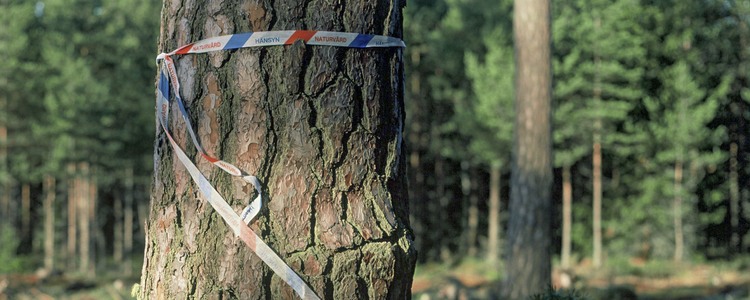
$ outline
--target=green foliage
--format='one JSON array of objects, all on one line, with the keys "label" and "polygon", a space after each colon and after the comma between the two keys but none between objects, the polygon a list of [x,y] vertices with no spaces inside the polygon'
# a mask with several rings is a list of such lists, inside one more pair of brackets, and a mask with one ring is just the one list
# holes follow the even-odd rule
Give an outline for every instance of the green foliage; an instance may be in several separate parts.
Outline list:
[{"label": "green foliage", "polygon": [[[43,174],[62,174],[66,163],[88,161],[100,170],[113,174],[112,170],[128,164],[136,164],[141,173],[150,169],[149,158],[153,109],[153,76],[155,68],[152,62],[155,53],[158,12],[156,3],[152,1],[111,1],[105,2],[49,0],[35,3],[4,3],[3,13],[9,13],[13,16],[1,20],[11,20],[0,34],[14,37],[2,48],[8,49],[11,63],[0,69],[1,78],[0,87],[9,104],[6,117],[4,109],[0,121],[8,118],[10,143],[10,174],[21,181],[40,181]],[[101,179],[113,180],[113,175]]]},{"label": "green foliage", "polygon": [[502,42],[509,37],[502,32],[497,32],[484,38],[484,42],[488,49],[482,62],[474,53],[466,53],[466,69],[468,76],[472,81],[472,90],[475,98],[468,106],[461,105],[456,107],[456,119],[461,125],[462,133],[469,137],[469,150],[484,163],[506,165],[510,159],[512,136],[512,128],[514,121],[514,111],[513,106],[514,96],[513,89],[514,67],[512,47]]},{"label": "green foliage", "polygon": [[554,95],[557,105],[554,118],[555,122],[556,164],[571,166],[589,151],[589,145],[600,136],[605,147],[614,143],[619,133],[616,129],[627,117],[635,101],[643,95],[643,91],[638,84],[643,73],[642,61],[646,50],[643,46],[643,29],[632,17],[640,8],[638,1],[581,0],[566,2],[556,5],[553,27],[555,50],[553,62],[555,75]]},{"label": "green foliage", "polygon": [[20,242],[20,240],[12,226],[4,221],[0,225],[0,261],[3,261],[0,265],[0,274],[16,273],[28,270],[31,261],[24,256],[19,256],[15,253]]}]

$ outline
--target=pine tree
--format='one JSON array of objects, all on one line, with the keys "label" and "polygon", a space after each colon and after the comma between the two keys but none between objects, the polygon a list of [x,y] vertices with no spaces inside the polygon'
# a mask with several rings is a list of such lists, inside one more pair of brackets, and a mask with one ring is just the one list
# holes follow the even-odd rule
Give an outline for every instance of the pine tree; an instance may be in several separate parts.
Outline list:
[{"label": "pine tree", "polygon": [[[323,298],[408,298],[415,259],[408,224],[404,149],[402,145],[403,111],[403,70],[400,49],[354,49],[308,46],[298,41],[294,45],[211,53],[176,58],[182,93],[202,144],[209,153],[234,162],[249,173],[257,175],[263,187],[264,207],[250,227]],[[169,147],[163,133],[157,137],[154,180],[141,289],[142,298],[233,297],[245,299],[293,298],[293,291],[268,269],[223,223],[195,192],[195,187]],[[401,37],[401,1],[349,1],[346,5],[275,2],[236,7],[223,1],[209,1],[203,6],[193,6],[188,3],[165,2],[162,18],[161,50],[169,51],[189,42],[218,35],[254,31],[306,29],[357,32]],[[199,168],[236,209],[246,205],[253,191],[199,160]],[[184,124],[179,118],[171,118],[170,128],[181,146],[189,143]]]},{"label": "pine tree", "polygon": [[470,137],[469,149],[473,157],[478,158],[484,165],[489,165],[491,174],[488,225],[487,252],[486,256],[489,262],[494,264],[500,259],[500,231],[501,227],[500,212],[501,171],[509,164],[512,138],[512,127],[514,114],[513,105],[513,77],[514,71],[513,52],[508,40],[511,35],[506,32],[496,31],[495,34],[488,35],[483,39],[488,50],[481,62],[473,53],[468,53],[466,58],[467,74],[472,81],[472,90],[476,98],[468,106],[457,106],[457,117],[464,121],[460,122],[463,133]]},{"label": "pine tree", "polygon": [[651,99],[645,103],[651,117],[649,127],[661,149],[656,155],[656,161],[661,164],[670,165],[674,168],[664,168],[665,172],[658,172],[656,176],[663,176],[672,180],[671,189],[660,188],[661,192],[673,199],[671,205],[672,224],[674,235],[674,250],[673,259],[678,262],[683,260],[686,249],[685,237],[693,235],[685,233],[684,217],[694,216],[692,209],[695,205],[695,187],[705,173],[704,169],[708,165],[715,165],[724,158],[718,148],[723,136],[723,131],[710,129],[707,125],[714,119],[719,102],[716,96],[706,98],[707,94],[695,81],[687,64],[681,60],[664,71],[662,92],[659,101]]},{"label": "pine tree", "polygon": [[[592,169],[593,261],[595,266],[602,266],[602,199],[603,195],[602,160],[603,150],[607,150],[616,140],[618,126],[626,119],[634,101],[642,95],[639,85],[643,69],[640,63],[644,55],[642,28],[632,18],[639,10],[639,2],[632,0],[580,0],[562,4],[555,28],[560,36],[556,37],[556,53],[558,70],[556,76],[555,96],[560,103],[557,120],[563,121],[555,124],[562,132],[555,138],[563,144],[561,165],[570,164],[582,155],[582,150],[576,145],[583,141],[591,145]],[[571,115],[563,116],[567,111]]]},{"label": "pine tree", "polygon": [[551,220],[552,155],[551,108],[552,86],[550,4],[549,0],[516,0],[514,4],[514,20],[513,25],[516,68],[515,77],[515,101],[516,115],[514,124],[511,181],[510,215],[507,235],[505,259],[506,275],[502,292],[505,297],[511,299],[522,299],[534,294],[549,284],[551,279],[551,262],[549,248],[551,244]]}]

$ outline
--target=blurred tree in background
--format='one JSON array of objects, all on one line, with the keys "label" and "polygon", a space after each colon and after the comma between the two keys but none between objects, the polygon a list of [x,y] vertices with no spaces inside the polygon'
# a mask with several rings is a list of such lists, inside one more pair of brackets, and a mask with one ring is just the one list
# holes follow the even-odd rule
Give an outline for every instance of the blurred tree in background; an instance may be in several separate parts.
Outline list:
[{"label": "blurred tree in background", "polygon": [[[716,258],[750,252],[748,241],[750,181],[748,163],[748,68],[750,1],[716,1],[582,0],[556,3],[553,7],[554,125],[555,189],[555,211],[554,251],[561,251],[561,263],[569,266],[584,260],[606,266],[608,258],[635,257],[647,260],[660,259]],[[494,181],[493,166],[503,166],[509,157],[508,99],[512,99],[512,38],[510,32],[512,4],[508,1],[466,0],[414,1],[407,6],[407,102],[412,220],[422,261],[454,262],[465,257],[481,257],[488,252],[492,214],[490,190],[501,191],[501,211],[507,208],[508,180]],[[477,238],[466,238],[475,225],[479,228]],[[478,207],[478,221],[474,221],[473,206]],[[507,178],[507,169],[502,167],[502,178]],[[507,226],[501,217],[500,229]]]},{"label": "blurred tree in background", "polygon": [[[53,246],[43,254],[69,263],[68,267],[78,267],[85,272],[94,272],[96,263],[109,261],[116,245],[124,245],[122,239],[131,238],[140,231],[135,229],[135,211],[141,203],[122,204],[123,195],[136,195],[139,202],[145,201],[151,165],[151,143],[153,132],[153,61],[156,45],[158,7],[155,1],[7,1],[0,1],[1,18],[0,43],[8,62],[0,66],[0,175],[0,212],[3,217],[3,227],[20,230],[17,254],[34,257],[42,255],[42,240]],[[42,219],[51,224],[50,229],[42,230]],[[42,181],[46,177],[53,183],[43,186]],[[134,255],[131,240],[128,256]],[[129,271],[134,266],[126,266],[122,270]],[[136,187],[127,184],[134,179]],[[42,206],[43,198],[50,204]]]}]

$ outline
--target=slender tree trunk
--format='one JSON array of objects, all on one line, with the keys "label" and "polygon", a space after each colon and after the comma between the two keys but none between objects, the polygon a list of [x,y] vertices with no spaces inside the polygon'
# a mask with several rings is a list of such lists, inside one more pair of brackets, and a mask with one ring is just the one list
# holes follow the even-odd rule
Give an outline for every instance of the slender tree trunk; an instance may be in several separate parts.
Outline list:
[{"label": "slender tree trunk", "polygon": [[466,248],[466,255],[470,257],[476,257],[478,252],[477,248],[478,226],[479,220],[478,203],[476,195],[472,190],[473,188],[471,172],[471,168],[468,162],[461,162],[461,185],[463,200],[466,204],[465,206],[466,216],[466,230],[464,231]]},{"label": "slender tree trunk", "polygon": [[[415,257],[408,222],[405,149],[402,145],[403,121],[403,69],[400,49],[350,49],[308,46],[298,41],[292,45],[221,52],[175,58],[183,96],[186,101],[197,133],[206,151],[228,161],[259,178],[263,188],[264,206],[250,227],[324,299],[409,299]],[[265,299],[292,299],[297,295],[265,266],[237,237],[196,191],[195,186],[167,143],[162,132],[155,143],[155,169],[140,291],[143,298],[157,299],[216,298]],[[350,1],[333,3],[312,1],[234,2],[210,0],[196,6],[193,2],[166,1],[163,9],[160,49],[166,52],[198,39],[233,33],[299,29],[346,31],[401,36],[403,1]],[[201,171],[238,212],[252,199],[252,187],[215,169],[199,157],[194,158]],[[193,149],[185,133],[185,123],[178,117],[170,118],[170,127],[182,149]]]},{"label": "slender tree trunk", "polygon": [[30,225],[31,217],[31,200],[30,183],[22,183],[21,196],[21,236],[22,240],[32,242]]},{"label": "slender tree trunk", "polygon": [[[602,236],[601,215],[603,194],[602,183],[602,162],[601,143],[603,127],[601,116],[594,120],[594,127],[592,151],[592,162],[593,208],[592,207],[593,215],[592,225],[593,233],[593,266],[598,269],[602,264]],[[596,109],[601,110],[602,94],[601,73],[601,58],[596,47],[594,50],[594,63],[595,65],[593,91],[593,102],[597,105]],[[601,27],[601,16],[596,15],[594,18],[594,28],[597,32]]]},{"label": "slender tree trunk", "polygon": [[112,214],[113,222],[113,234],[112,238],[113,258],[112,256],[114,262],[119,265],[123,265],[124,232],[123,225],[123,212],[122,214],[123,207],[122,203],[123,201],[120,193],[115,193],[113,196],[113,209]]},{"label": "slender tree trunk", "polygon": [[506,277],[503,293],[509,299],[522,299],[541,291],[551,283],[551,258],[550,254],[552,206],[551,197],[552,178],[551,121],[551,76],[550,5],[549,0],[515,0],[514,5],[514,27],[516,70],[516,89],[515,101],[516,115],[514,135],[511,183],[511,195],[506,250]]},{"label": "slender tree trunk", "polygon": [[682,181],[683,175],[683,164],[682,160],[676,160],[674,167],[674,193],[675,193],[673,201],[673,220],[674,232],[675,246],[673,258],[675,262],[681,262],[683,257],[684,247],[684,238],[682,220],[682,204],[683,200],[682,195],[683,185]]},{"label": "slender tree trunk", "polygon": [[[7,136],[7,128],[4,123],[0,124],[0,219],[6,222],[10,216],[10,190],[9,185],[10,177],[8,165]],[[0,98],[4,102],[0,102],[2,106],[2,114],[5,114],[5,99],[1,97]],[[0,123],[5,121],[5,119],[0,119]]]},{"label": "slender tree trunk", "polygon": [[742,250],[742,246],[740,243],[740,235],[739,222],[741,217],[740,206],[740,193],[739,174],[738,151],[738,147],[737,143],[733,142],[730,145],[730,153],[729,160],[730,168],[729,172],[730,202],[730,213],[729,211],[731,229],[730,250],[732,254],[740,253]]},{"label": "slender tree trunk", "polygon": [[44,188],[43,186],[45,196],[44,205],[45,222],[44,229],[44,268],[48,271],[54,270],[55,242],[55,232],[54,228],[55,218],[55,209],[54,204],[56,195],[55,178],[50,175],[45,175],[44,184]]},{"label": "slender tree trunk", "polygon": [[600,136],[598,134],[594,139],[592,160],[593,172],[593,251],[593,265],[597,268],[601,267],[602,263],[602,238],[601,219],[602,199],[601,150]]},{"label": "slender tree trunk", "polygon": [[126,275],[132,274],[132,263],[134,236],[133,237],[134,227],[134,189],[133,166],[126,167],[124,184],[125,182],[124,204],[123,237],[123,241],[125,260],[124,264],[126,266],[124,271]]},{"label": "slender tree trunk", "polygon": [[78,195],[77,188],[78,190],[78,176],[75,164],[70,163],[67,167],[68,179],[68,208],[67,227],[68,231],[67,238],[67,248],[68,268],[73,269],[76,265],[77,228]]},{"label": "slender tree trunk", "polygon": [[500,215],[501,211],[501,164],[497,163],[491,164],[490,177],[489,209],[488,222],[488,232],[487,255],[487,261],[493,266],[497,266],[500,258],[500,250],[501,229],[502,227]]},{"label": "slender tree trunk", "polygon": [[97,219],[97,202],[98,190],[96,178],[96,169],[92,167],[90,170],[90,174],[87,179],[87,185],[88,189],[86,189],[88,202],[87,208],[89,237],[90,239],[88,244],[90,248],[89,255],[89,267],[87,270],[88,274],[95,276],[96,272],[96,265],[99,253],[103,253],[103,246]]},{"label": "slender tree trunk", "polygon": [[[411,94],[409,98],[413,100],[408,102],[411,106],[407,106],[407,110],[411,111],[412,115],[407,119],[408,123],[409,157],[409,195],[410,207],[423,207],[427,204],[423,201],[427,198],[425,186],[425,172],[422,160],[421,152],[424,146],[425,135],[427,126],[423,126],[425,112],[420,107],[420,99],[422,99],[422,77],[419,72],[413,71],[409,77]],[[420,237],[414,241],[415,248],[420,250],[425,249],[429,242],[427,237],[429,233],[429,227],[425,219],[430,215],[422,210],[411,210],[410,215],[411,225],[415,235]],[[419,66],[422,52],[412,46],[411,51],[411,56],[412,68],[415,69]],[[425,259],[425,253],[421,252],[421,258]]]},{"label": "slender tree trunk", "polygon": [[448,192],[446,188],[445,179],[446,175],[444,169],[444,160],[437,157],[434,166],[434,170],[436,185],[436,195],[438,199],[438,205],[433,205],[435,208],[433,215],[437,221],[433,223],[432,231],[434,236],[433,242],[439,244],[439,257],[441,261],[448,262],[452,260],[453,256],[451,252],[449,240],[451,240],[445,236],[451,236],[451,232],[448,218],[452,215],[449,211],[450,198],[447,194]]},{"label": "slender tree trunk", "polygon": [[79,167],[81,174],[78,179],[77,195],[78,203],[78,222],[80,235],[79,242],[80,255],[79,258],[79,271],[83,273],[87,272],[89,269],[90,255],[89,251],[90,241],[90,232],[89,223],[90,219],[89,210],[89,191],[88,182],[90,178],[89,175],[89,167],[88,163],[80,163]]},{"label": "slender tree trunk", "polygon": [[563,206],[562,227],[561,268],[568,270],[571,266],[570,258],[571,254],[571,245],[572,211],[572,189],[571,170],[569,165],[563,165],[562,179],[563,181],[562,186]]}]

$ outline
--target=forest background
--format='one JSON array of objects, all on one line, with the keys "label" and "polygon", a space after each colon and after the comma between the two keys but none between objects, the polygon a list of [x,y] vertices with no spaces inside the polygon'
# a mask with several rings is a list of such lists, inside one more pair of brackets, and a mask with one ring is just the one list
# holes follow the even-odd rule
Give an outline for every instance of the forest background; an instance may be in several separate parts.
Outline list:
[{"label": "forest background", "polygon": [[[573,279],[608,278],[607,284],[616,284],[615,275],[632,275],[652,278],[675,277],[698,266],[711,268],[705,284],[722,288],[729,270],[741,273],[750,269],[750,55],[750,1],[606,0],[578,0],[552,2],[554,139],[553,248],[558,285],[562,274],[574,274]],[[7,282],[34,282],[41,270],[60,270],[86,283],[98,278],[136,282],[142,259],[143,237],[153,165],[155,56],[161,2],[140,0],[0,1],[0,181],[0,259],[8,293]],[[406,121],[411,224],[420,258],[414,292],[430,292],[439,275],[455,276],[462,286],[476,286],[502,278],[501,251],[506,219],[513,117],[513,55],[512,0],[411,0],[405,9]],[[474,283],[457,273],[480,276]]]}]

